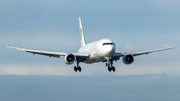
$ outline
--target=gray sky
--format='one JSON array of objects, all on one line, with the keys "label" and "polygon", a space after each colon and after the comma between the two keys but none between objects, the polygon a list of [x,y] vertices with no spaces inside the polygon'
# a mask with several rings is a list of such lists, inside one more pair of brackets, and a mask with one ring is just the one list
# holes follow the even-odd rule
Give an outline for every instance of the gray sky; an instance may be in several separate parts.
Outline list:
[{"label": "gray sky", "polygon": [[[0,3],[0,54],[1,58],[0,59],[0,82],[4,82],[0,87],[2,95],[1,94],[0,100],[9,101],[18,101],[28,99],[30,95],[35,96],[31,100],[37,99],[37,101],[42,100],[48,100],[48,94],[50,99],[60,100],[59,95],[58,94],[62,93],[61,98],[68,100],[77,99],[77,93],[84,95],[81,100],[84,100],[86,97],[92,100],[91,96],[97,97],[97,100],[111,99],[118,100],[141,100],[138,96],[142,96],[142,100],[162,100],[170,100],[166,97],[177,99],[179,93],[178,88],[180,72],[179,62],[180,58],[179,52],[180,22],[180,0],[130,0],[126,1],[122,0],[113,0],[109,1],[99,0],[93,0],[89,1],[83,0],[68,0],[64,1],[60,0],[9,0],[1,0]],[[82,17],[82,23],[87,44],[88,43],[104,38],[108,38],[114,41],[116,45],[117,52],[129,52],[146,50],[163,47],[172,46],[176,46],[176,49],[154,53],[147,55],[135,57],[134,63],[130,65],[123,64],[122,60],[115,63],[116,71],[115,73],[109,73],[104,63],[97,63],[89,65],[81,63],[82,71],[81,73],[75,73],[73,69],[74,65],[65,65],[63,57],[59,58],[51,58],[43,56],[29,54],[29,53],[4,48],[5,45],[36,49],[69,52],[77,52],[80,46],[80,39],[78,17]],[[8,96],[14,95],[13,94],[18,91],[16,98],[12,99]],[[30,92],[21,99],[19,97],[26,92]],[[76,89],[70,84],[80,85]],[[108,89],[102,90],[101,86]],[[70,92],[72,99],[68,97]],[[62,88],[65,93],[60,92]],[[41,84],[39,84],[39,80],[42,80]],[[11,81],[15,79],[18,82]],[[112,82],[109,84],[105,84],[108,82]],[[78,93],[78,89],[82,89]],[[155,95],[155,99],[151,98]],[[52,85],[54,88],[50,89]],[[39,90],[33,90],[34,89],[41,89]],[[28,87],[32,87],[32,90]],[[138,89],[142,87],[143,89]]]}]

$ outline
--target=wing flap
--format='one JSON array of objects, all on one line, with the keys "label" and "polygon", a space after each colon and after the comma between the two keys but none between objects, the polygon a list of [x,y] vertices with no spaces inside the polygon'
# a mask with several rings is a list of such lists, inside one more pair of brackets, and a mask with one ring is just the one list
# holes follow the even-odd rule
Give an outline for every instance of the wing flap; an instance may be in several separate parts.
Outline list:
[{"label": "wing flap", "polygon": [[52,57],[60,58],[60,55],[50,54],[45,53],[41,53],[35,52],[27,51],[25,52],[36,54],[43,55],[47,56]]}]

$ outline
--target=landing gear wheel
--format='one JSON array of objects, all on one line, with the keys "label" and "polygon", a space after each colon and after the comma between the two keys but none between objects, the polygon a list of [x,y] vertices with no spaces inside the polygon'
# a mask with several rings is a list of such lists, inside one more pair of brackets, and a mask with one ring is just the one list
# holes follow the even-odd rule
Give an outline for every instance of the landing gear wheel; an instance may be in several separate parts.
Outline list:
[{"label": "landing gear wheel", "polygon": [[77,72],[77,69],[75,65],[74,67],[74,71]]},{"label": "landing gear wheel", "polygon": [[79,72],[81,72],[81,67],[79,65],[78,68]]},{"label": "landing gear wheel", "polygon": [[114,73],[115,71],[116,70],[114,66],[112,66],[112,69]]},{"label": "landing gear wheel", "polygon": [[109,72],[111,72],[111,68],[109,66],[108,68]]}]

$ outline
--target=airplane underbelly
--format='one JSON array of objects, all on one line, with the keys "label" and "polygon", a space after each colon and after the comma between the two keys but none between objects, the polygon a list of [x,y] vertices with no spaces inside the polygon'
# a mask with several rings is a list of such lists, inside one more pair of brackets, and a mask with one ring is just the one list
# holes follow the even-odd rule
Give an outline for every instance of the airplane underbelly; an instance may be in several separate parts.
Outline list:
[{"label": "airplane underbelly", "polygon": [[97,52],[93,52],[95,53],[92,53],[90,57],[86,60],[83,62],[88,63],[90,64],[91,63],[99,62],[104,60],[104,58],[99,57],[97,54]]},{"label": "airplane underbelly", "polygon": [[104,60],[105,59],[99,59],[101,58],[97,59],[88,59],[84,61],[84,63],[88,63],[89,64],[97,62],[100,62]]}]

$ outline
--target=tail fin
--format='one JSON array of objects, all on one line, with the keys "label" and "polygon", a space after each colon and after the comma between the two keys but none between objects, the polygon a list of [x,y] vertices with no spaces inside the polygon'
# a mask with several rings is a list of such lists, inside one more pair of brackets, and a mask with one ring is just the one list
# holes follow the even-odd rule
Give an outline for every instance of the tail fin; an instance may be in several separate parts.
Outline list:
[{"label": "tail fin", "polygon": [[81,46],[82,46],[86,45],[84,36],[83,31],[82,25],[81,22],[81,18],[79,16],[79,21],[80,33],[81,42]]}]

